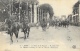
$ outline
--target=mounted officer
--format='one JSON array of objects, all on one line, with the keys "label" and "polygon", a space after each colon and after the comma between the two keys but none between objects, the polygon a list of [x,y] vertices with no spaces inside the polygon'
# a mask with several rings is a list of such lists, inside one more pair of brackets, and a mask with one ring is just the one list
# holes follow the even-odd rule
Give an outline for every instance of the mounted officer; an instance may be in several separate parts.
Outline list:
[{"label": "mounted officer", "polygon": [[18,26],[19,26],[15,21],[17,20],[12,18],[15,16],[11,17],[9,19],[8,18],[6,22],[8,27],[8,34],[10,34],[10,38],[12,43],[13,43],[13,37],[12,39],[13,35],[14,33],[17,40],[18,43],[18,34],[19,30]]},{"label": "mounted officer", "polygon": [[27,19],[24,19],[23,23],[21,24],[23,24],[22,27],[22,32],[24,32],[24,39],[26,39],[26,33],[27,35],[27,39],[29,36],[30,29],[29,24]]},{"label": "mounted officer", "polygon": [[8,35],[10,32],[9,31],[11,27],[12,23],[11,19],[7,19],[6,23],[8,27],[7,26],[8,31]]}]

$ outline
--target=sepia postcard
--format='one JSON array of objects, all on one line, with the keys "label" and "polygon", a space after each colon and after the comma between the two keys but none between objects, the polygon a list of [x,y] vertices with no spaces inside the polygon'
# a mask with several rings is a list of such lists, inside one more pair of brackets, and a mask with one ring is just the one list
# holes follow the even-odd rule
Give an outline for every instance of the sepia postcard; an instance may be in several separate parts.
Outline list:
[{"label": "sepia postcard", "polygon": [[0,51],[80,51],[80,0],[0,0]]}]

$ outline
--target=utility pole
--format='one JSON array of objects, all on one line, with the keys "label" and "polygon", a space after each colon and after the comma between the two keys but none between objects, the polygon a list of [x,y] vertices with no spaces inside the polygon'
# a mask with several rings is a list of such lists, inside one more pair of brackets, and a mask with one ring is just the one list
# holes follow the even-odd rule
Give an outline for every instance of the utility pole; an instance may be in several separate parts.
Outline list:
[{"label": "utility pole", "polygon": [[27,15],[27,19],[29,15],[28,10],[29,12],[28,7],[29,4],[27,0],[27,9],[26,7]]},{"label": "utility pole", "polygon": [[80,24],[80,0],[79,1],[79,26]]},{"label": "utility pole", "polygon": [[9,0],[9,13],[11,17],[11,1]]},{"label": "utility pole", "polygon": [[20,14],[21,6],[20,8],[21,1],[19,0],[19,23],[20,21]]},{"label": "utility pole", "polygon": [[11,12],[12,16],[13,14],[13,0],[12,1],[12,5],[11,3],[12,7],[11,10],[12,8]]}]

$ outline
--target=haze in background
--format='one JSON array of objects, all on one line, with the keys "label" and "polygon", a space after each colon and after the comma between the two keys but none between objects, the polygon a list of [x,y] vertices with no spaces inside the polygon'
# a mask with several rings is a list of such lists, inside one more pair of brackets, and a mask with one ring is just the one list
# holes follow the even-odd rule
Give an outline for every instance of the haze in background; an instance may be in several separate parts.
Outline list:
[{"label": "haze in background", "polygon": [[39,0],[39,6],[41,4],[48,3],[53,7],[54,15],[57,16],[61,17],[61,15],[64,15],[69,16],[67,15],[72,14],[72,9],[73,5],[79,0]]}]

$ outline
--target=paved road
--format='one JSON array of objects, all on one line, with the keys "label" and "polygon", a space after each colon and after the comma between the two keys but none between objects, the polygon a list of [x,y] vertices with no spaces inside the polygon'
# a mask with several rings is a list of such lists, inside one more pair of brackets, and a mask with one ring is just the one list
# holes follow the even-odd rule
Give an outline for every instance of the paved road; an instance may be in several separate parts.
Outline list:
[{"label": "paved road", "polygon": [[[12,44],[10,44],[10,36],[4,32],[0,32],[0,39],[1,43],[0,41],[0,47],[3,47],[2,51],[4,49],[8,49],[12,51],[11,49],[18,48],[20,47],[20,44],[23,48],[23,45],[32,45],[30,46],[34,45],[38,45],[42,47],[41,45],[46,45],[50,46],[51,45],[55,47],[51,48],[52,50],[59,51],[64,51],[62,50],[67,51],[71,51],[69,50],[74,51],[80,51],[80,27],[72,26],[68,27],[69,28],[58,27],[56,30],[55,27],[51,27],[45,31],[41,31],[43,30],[39,27],[38,29],[35,27],[31,28],[29,39],[27,39],[24,41],[23,37],[24,35],[20,30],[19,35],[19,42],[16,42],[16,40],[15,36],[13,37],[14,41],[14,43]],[[44,50],[48,51],[49,49],[46,50],[45,48]],[[20,48],[22,51],[24,48],[23,49]],[[16,51],[16,50],[17,49],[13,50]]]}]

